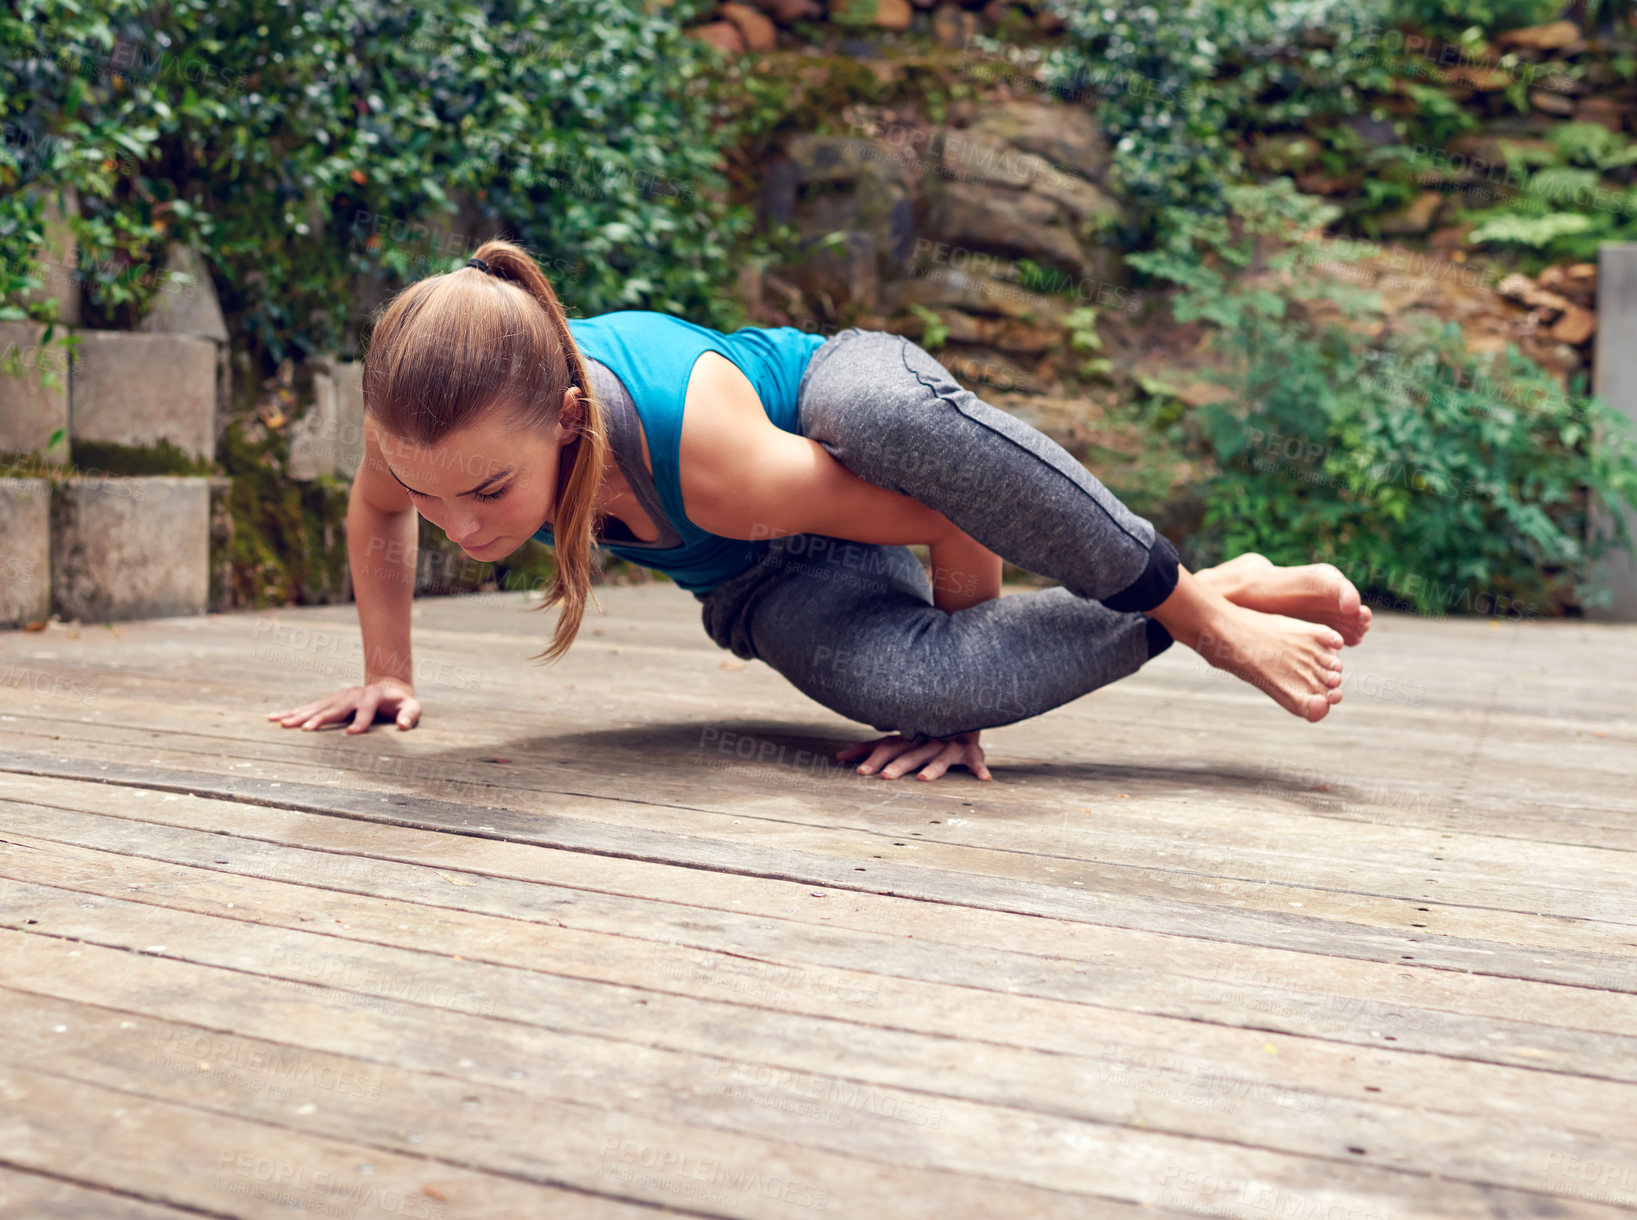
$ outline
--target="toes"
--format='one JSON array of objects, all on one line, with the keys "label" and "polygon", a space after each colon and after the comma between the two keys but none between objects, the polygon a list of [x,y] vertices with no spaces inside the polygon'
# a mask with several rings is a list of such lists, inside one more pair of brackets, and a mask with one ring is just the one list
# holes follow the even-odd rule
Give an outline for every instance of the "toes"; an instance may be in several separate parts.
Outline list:
[{"label": "toes", "polygon": [[1338,599],[1338,607],[1343,617],[1352,619],[1361,607],[1361,598],[1357,589],[1335,565],[1326,564],[1321,566],[1339,586]]},{"label": "toes", "polygon": [[1324,695],[1313,694],[1306,697],[1305,718],[1310,722],[1316,722],[1324,718],[1328,713],[1331,704]]},{"label": "toes", "polygon": [[1327,687],[1333,689],[1338,687],[1342,684],[1343,678],[1339,669],[1334,669],[1325,671],[1321,675],[1321,681]]}]

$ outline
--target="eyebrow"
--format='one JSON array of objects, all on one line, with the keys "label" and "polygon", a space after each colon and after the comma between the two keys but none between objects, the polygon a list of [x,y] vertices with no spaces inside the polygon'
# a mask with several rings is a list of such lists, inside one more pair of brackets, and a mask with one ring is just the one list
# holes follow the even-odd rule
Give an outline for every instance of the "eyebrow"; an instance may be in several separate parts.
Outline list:
[{"label": "eyebrow", "polygon": [[[471,495],[484,490],[512,473],[512,468],[508,467],[484,480],[474,487],[465,492],[457,493],[457,496]],[[417,495],[424,495],[428,494],[409,487],[387,463],[387,469],[401,486]]]}]

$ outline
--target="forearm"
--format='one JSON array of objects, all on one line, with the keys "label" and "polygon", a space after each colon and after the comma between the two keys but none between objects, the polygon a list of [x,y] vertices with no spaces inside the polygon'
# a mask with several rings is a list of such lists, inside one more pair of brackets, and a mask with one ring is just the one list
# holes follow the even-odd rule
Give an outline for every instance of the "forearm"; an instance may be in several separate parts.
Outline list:
[{"label": "forearm", "polygon": [[1002,559],[958,529],[953,530],[929,546],[935,607],[951,614],[999,596],[1001,587]]},{"label": "forearm", "polygon": [[413,687],[410,619],[416,567],[418,514],[413,510],[387,514],[363,502],[355,492],[349,502],[347,521],[348,554],[364,649],[365,683],[391,678]]}]

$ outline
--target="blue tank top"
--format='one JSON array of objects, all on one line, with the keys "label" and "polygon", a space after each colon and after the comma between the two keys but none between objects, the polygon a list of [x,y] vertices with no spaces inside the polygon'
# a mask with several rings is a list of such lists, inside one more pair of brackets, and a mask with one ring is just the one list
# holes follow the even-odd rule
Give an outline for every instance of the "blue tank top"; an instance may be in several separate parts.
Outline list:
[{"label": "blue tank top", "polygon": [[[694,365],[705,351],[716,351],[736,365],[752,383],[771,422],[784,431],[797,433],[797,389],[810,357],[826,338],[790,327],[746,328],[727,334],[656,311],[627,310],[567,321],[570,333],[583,354],[602,363],[618,377],[630,395],[647,439],[655,486],[665,512],[683,542],[667,548],[598,544],[622,559],[666,574],[680,587],[701,596],[751,565],[769,546],[767,540],[727,539],[694,525],[685,515],[680,487],[679,443],[687,385]],[[533,537],[554,546],[550,527],[543,525]]]}]

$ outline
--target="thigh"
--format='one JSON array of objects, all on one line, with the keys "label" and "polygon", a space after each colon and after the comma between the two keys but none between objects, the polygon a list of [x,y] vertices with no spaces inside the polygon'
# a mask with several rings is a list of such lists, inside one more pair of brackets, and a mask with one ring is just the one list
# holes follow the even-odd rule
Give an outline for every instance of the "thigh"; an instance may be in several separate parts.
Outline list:
[{"label": "thigh", "polygon": [[922,563],[906,547],[863,544],[816,535],[800,535],[783,541],[784,575],[749,606],[744,627],[753,652],[805,694],[852,718],[869,719],[857,713],[876,706],[866,688],[881,684],[900,640],[932,628],[945,614],[933,606],[933,590]]},{"label": "thigh", "polygon": [[933,356],[907,338],[881,331],[843,332],[832,349],[817,353],[800,386],[797,427],[855,474],[931,506],[986,547],[1024,569],[1051,577],[1081,597],[1106,597],[1126,588],[1144,572],[1157,537],[1153,525],[1130,511],[1073,456],[1045,434],[967,391]]},{"label": "thigh", "polygon": [[776,580],[764,578],[756,595],[742,600],[743,653],[763,660],[808,696],[833,711],[881,730],[937,736],[1015,722],[1050,710],[1137,669],[1169,641],[1144,615],[1118,612],[1059,588],[1008,595],[950,615],[934,607],[926,570],[906,547],[872,546],[806,535],[779,541],[793,545]]}]

